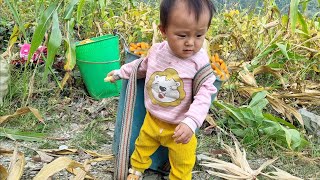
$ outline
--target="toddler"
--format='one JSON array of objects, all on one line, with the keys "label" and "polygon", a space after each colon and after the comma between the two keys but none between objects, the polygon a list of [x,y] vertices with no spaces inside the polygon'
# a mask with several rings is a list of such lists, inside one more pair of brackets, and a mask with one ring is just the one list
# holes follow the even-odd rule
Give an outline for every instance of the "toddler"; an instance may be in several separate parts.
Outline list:
[{"label": "toddler", "polygon": [[[205,38],[206,33],[210,25],[214,7],[211,0],[162,0],[160,7],[160,23],[159,28],[163,36],[166,40],[161,43],[154,44],[150,49],[148,54],[143,60],[139,67],[137,74],[138,78],[145,78],[145,105],[147,112],[138,137],[135,143],[135,149],[131,157],[131,167],[128,179],[132,180],[137,179],[142,179],[142,173],[152,165],[150,156],[157,150],[160,145],[168,147],[171,168],[169,176],[169,180],[189,180],[193,177],[191,173],[195,163],[197,140],[195,136],[195,129],[201,126],[206,116],[211,104],[211,95],[217,91],[213,84],[215,80],[215,76],[208,78],[201,86],[197,94],[192,94],[192,89],[193,79],[198,70],[209,63],[209,58],[205,50],[201,48]],[[137,61],[134,61],[124,65],[118,70],[111,71],[107,76],[112,83],[119,79],[129,79],[133,67]]]}]

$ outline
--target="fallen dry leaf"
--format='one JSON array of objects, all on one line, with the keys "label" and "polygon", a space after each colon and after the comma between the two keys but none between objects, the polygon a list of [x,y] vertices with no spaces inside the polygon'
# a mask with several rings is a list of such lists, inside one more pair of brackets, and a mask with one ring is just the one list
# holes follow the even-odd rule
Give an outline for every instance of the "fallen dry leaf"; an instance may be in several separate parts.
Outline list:
[{"label": "fallen dry leaf", "polygon": [[304,125],[304,123],[301,114],[294,108],[286,104],[286,103],[279,99],[269,94],[267,94],[267,99],[273,108],[275,110],[279,113],[280,113],[284,115],[288,118],[291,123],[293,123],[292,116],[294,116],[303,127]]},{"label": "fallen dry leaf", "polygon": [[307,104],[312,105],[310,104],[316,105],[320,105],[320,91],[314,90],[310,90],[306,89],[305,92],[301,93],[282,93],[284,94],[274,93],[272,94],[273,96],[279,98],[279,99],[284,98],[290,99],[289,98],[293,99],[297,99],[296,102],[298,104]]},{"label": "fallen dry leaf", "polygon": [[207,115],[205,119],[210,125],[211,126],[216,127],[217,125],[213,118],[209,115]]},{"label": "fallen dry leaf", "polygon": [[65,155],[76,154],[78,150],[76,149],[41,149],[41,151],[52,154],[61,155]]},{"label": "fallen dry leaf", "polygon": [[51,176],[60,171],[67,168],[76,168],[78,167],[84,169],[83,165],[67,157],[59,157],[59,158],[44,166],[35,177],[33,180],[42,180],[47,179]]},{"label": "fallen dry leaf", "polygon": [[0,164],[0,180],[6,180],[8,176],[8,173],[6,168]]},{"label": "fallen dry leaf", "polygon": [[10,164],[9,169],[8,178],[6,179],[11,180],[19,180],[22,176],[24,168],[26,161],[25,163],[25,158],[23,153],[19,152],[17,146],[16,146],[13,152],[13,153]]},{"label": "fallen dry leaf", "polygon": [[83,169],[79,167],[68,167],[66,170],[71,173],[75,175],[76,175],[73,180],[77,179],[77,180],[82,178],[89,179],[95,179],[91,176],[93,175],[90,175],[89,171],[91,167],[88,160],[85,160],[85,162],[83,164],[84,169]]},{"label": "fallen dry leaf", "polygon": [[102,157],[89,160],[87,161],[90,163],[95,162],[106,161],[111,160],[115,157],[113,155],[109,155],[109,156]]},{"label": "fallen dry leaf", "polygon": [[38,154],[41,162],[45,162],[48,163],[50,162],[55,158],[49,155],[44,152],[40,151],[36,151]]},{"label": "fallen dry leaf", "polygon": [[17,109],[15,113],[11,115],[7,115],[3,116],[0,117],[0,124],[1,124],[8,121],[9,119],[22,115],[26,114],[30,112],[32,112],[37,118],[40,122],[44,123],[44,121],[38,110],[39,109],[37,109],[30,107],[23,107],[18,109]]}]

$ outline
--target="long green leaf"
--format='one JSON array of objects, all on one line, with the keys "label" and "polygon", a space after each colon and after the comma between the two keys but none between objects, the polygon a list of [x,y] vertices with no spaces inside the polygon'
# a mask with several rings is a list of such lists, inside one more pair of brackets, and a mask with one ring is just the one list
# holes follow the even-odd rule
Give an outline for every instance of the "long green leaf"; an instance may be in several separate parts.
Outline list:
[{"label": "long green leaf", "polygon": [[11,34],[9,41],[9,47],[13,46],[14,44],[15,43],[16,43],[19,33],[19,27],[16,25],[15,25]]},{"label": "long green leaf", "polygon": [[100,9],[101,13],[101,17],[103,17],[103,19],[106,15],[106,10],[105,12],[106,6],[106,4],[105,0],[99,0]]},{"label": "long green leaf", "polygon": [[308,38],[309,34],[310,35],[308,26],[303,16],[299,11],[298,13],[298,19],[302,27],[302,31],[306,34],[308,35],[304,37]]},{"label": "long green leaf", "polygon": [[48,54],[45,66],[44,78],[46,78],[48,74],[49,70],[53,63],[55,55],[56,55],[57,51],[61,44],[62,40],[62,35],[59,26],[59,21],[57,11],[55,11],[52,18],[52,29],[48,44]]},{"label": "long green leaf", "polygon": [[58,6],[58,2],[54,2],[45,10],[41,17],[40,21],[37,26],[34,33],[32,38],[31,45],[28,57],[28,62],[30,61],[31,57],[34,53],[41,43],[44,37],[45,33],[48,29],[51,23],[51,18],[53,14],[56,10]]},{"label": "long green leaf", "polygon": [[274,44],[273,44],[267,48],[252,60],[251,64],[254,65],[255,65],[259,64],[260,60],[266,56],[271,52],[278,46]]},{"label": "long green leaf", "polygon": [[[317,20],[317,19],[320,14],[320,12],[315,13],[312,17],[312,21],[317,21]],[[320,22],[320,20],[318,20],[318,22]]]},{"label": "long green leaf", "polygon": [[307,10],[309,1],[303,1],[302,3],[301,1],[302,8],[302,12],[306,12]]},{"label": "long green leaf", "polygon": [[276,44],[279,48],[284,56],[289,60],[290,59],[287,51],[287,45],[284,45],[280,43],[276,43]]},{"label": "long green leaf", "polygon": [[64,19],[66,20],[70,20],[72,16],[72,14],[74,7],[78,2],[80,0],[72,0],[68,6],[65,12]]},{"label": "long green leaf", "polygon": [[245,126],[246,124],[243,120],[243,118],[240,113],[236,113],[233,108],[233,107],[229,105],[219,101],[214,101],[214,105],[221,109],[223,109],[227,110],[228,113],[235,119],[241,122],[242,126]]},{"label": "long green leaf", "polygon": [[15,0],[12,4],[12,2],[9,1],[11,0],[5,0],[5,1],[9,7],[13,15],[15,20],[19,27],[19,29],[23,34],[24,38],[28,43],[28,40],[25,29],[21,20],[18,11],[17,13],[17,9],[15,5]]},{"label": "long green leaf", "polygon": [[36,4],[35,2],[36,6],[35,4],[36,9],[35,14],[37,18],[37,21],[39,21],[39,17],[41,17],[41,13],[45,10],[44,0],[38,0]]},{"label": "long green leaf", "polygon": [[292,141],[291,135],[289,131],[290,130],[286,128],[280,125],[280,126],[284,132],[287,144],[287,147],[288,145],[289,149],[292,149],[291,145]]},{"label": "long green leaf", "polygon": [[44,140],[44,139],[46,135],[43,133],[27,132],[23,132],[11,129],[4,128],[0,128],[0,136],[9,138],[13,140],[17,140],[32,141],[40,141]]},{"label": "long green leaf", "polygon": [[290,5],[290,15],[291,29],[294,34],[295,31],[297,22],[298,14],[298,6],[300,2],[300,0],[291,0]]},{"label": "long green leaf", "polygon": [[248,107],[250,108],[257,105],[261,100],[265,99],[266,95],[267,95],[267,91],[261,91],[257,93],[253,96],[251,101],[250,102]]},{"label": "long green leaf", "polygon": [[273,116],[272,114],[264,113],[263,115],[265,119],[269,119],[268,120],[280,123],[292,129],[296,129],[296,127],[292,124],[285,120],[281,118]]},{"label": "long green leaf", "polygon": [[67,47],[66,52],[66,62],[64,68],[67,71],[71,71],[74,67],[76,63],[75,43],[73,37],[72,30],[74,26],[74,19],[72,18],[71,20],[67,22],[67,26],[68,30],[67,39],[66,37],[65,42]]},{"label": "long green leaf", "polygon": [[77,7],[77,22],[80,24],[82,24],[82,19],[81,21],[82,17],[82,10],[84,6],[85,2],[85,0],[80,0],[80,1]]}]

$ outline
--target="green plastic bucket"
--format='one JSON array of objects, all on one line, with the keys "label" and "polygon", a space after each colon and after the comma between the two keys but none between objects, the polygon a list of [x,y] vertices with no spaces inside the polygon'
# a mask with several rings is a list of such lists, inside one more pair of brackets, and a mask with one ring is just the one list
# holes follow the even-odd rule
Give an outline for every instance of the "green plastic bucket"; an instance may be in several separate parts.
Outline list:
[{"label": "green plastic bucket", "polygon": [[120,69],[119,41],[119,37],[112,35],[103,35],[105,36],[96,37],[79,42],[76,43],[76,63],[79,68],[81,76],[84,81],[84,83],[90,96],[98,100],[104,98],[115,96],[119,96],[121,88],[121,81],[117,81],[116,83],[104,82],[104,78],[106,77],[107,73],[115,69]]}]

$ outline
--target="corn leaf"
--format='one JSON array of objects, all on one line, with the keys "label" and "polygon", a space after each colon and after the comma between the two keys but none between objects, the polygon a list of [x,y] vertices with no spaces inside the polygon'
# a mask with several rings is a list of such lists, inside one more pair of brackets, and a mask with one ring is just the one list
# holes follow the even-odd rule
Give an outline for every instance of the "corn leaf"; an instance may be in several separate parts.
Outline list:
[{"label": "corn leaf", "polygon": [[32,38],[31,45],[28,57],[28,61],[30,61],[31,58],[34,53],[37,49],[41,43],[44,37],[45,33],[48,29],[51,23],[52,19],[52,17],[54,13],[58,7],[58,3],[56,2],[54,2],[46,9],[42,15],[38,24],[36,28]]},{"label": "corn leaf", "polygon": [[19,32],[19,27],[16,25],[15,25],[12,31],[9,41],[9,47],[13,46],[14,44],[15,43],[16,43],[18,37],[20,30]]},{"label": "corn leaf", "polygon": [[308,3],[310,2],[308,1],[302,1],[301,3],[302,7],[302,11],[305,12],[306,12]]},{"label": "corn leaf", "polygon": [[281,118],[273,116],[272,114],[266,113],[262,115],[267,119],[272,121],[277,122],[286,126],[292,129],[296,129],[296,127],[292,124],[288,122]]},{"label": "corn leaf", "polygon": [[298,16],[299,11],[298,8],[300,1],[301,0],[291,0],[290,5],[290,15],[291,29],[293,33],[295,32]]},{"label": "corn leaf", "polygon": [[17,140],[32,141],[43,141],[45,137],[45,134],[43,133],[27,132],[23,132],[11,129],[4,128],[0,128],[0,137],[6,137],[13,140]]},{"label": "corn leaf", "polygon": [[266,56],[274,50],[277,46],[276,44],[272,44],[272,45],[268,47],[264,50],[257,56],[253,59],[251,63],[252,65],[256,65],[259,64],[260,60]]},{"label": "corn leaf", "polygon": [[71,19],[67,24],[68,28],[68,32],[67,36],[65,40],[66,48],[66,63],[64,67],[65,70],[67,71],[71,71],[74,67],[76,63],[75,43],[74,43],[72,35],[72,32],[71,34],[74,24],[74,19]]},{"label": "corn leaf", "polygon": [[46,0],[40,0],[36,3],[35,4],[36,10],[35,14],[37,18],[37,22],[39,18],[40,16],[41,18],[41,11],[42,13],[45,9],[45,5],[44,1]]},{"label": "corn leaf", "polygon": [[246,125],[245,121],[243,121],[243,116],[239,113],[235,111],[234,112],[234,107],[232,107],[232,106],[219,101],[214,101],[214,105],[218,107],[219,108],[227,110],[228,113],[235,119],[239,121],[241,122],[239,123],[241,123],[244,128]]},{"label": "corn leaf", "polygon": [[70,20],[71,19],[73,10],[75,6],[78,2],[80,0],[72,0],[66,9],[64,16],[65,16],[64,19],[66,20]]},{"label": "corn leaf", "polygon": [[23,34],[25,40],[27,40],[28,39],[26,33],[25,29],[24,28],[23,24],[21,20],[18,11],[17,13],[17,8],[15,7],[16,3],[16,1],[12,2],[14,3],[10,2],[10,0],[5,0],[5,1],[9,7],[17,24],[18,24],[20,30]]},{"label": "corn leaf", "polygon": [[308,38],[309,34],[310,35],[308,26],[306,22],[304,17],[303,16],[299,11],[298,13],[298,17],[299,23],[300,23],[302,27],[302,31],[306,34],[306,38]]},{"label": "corn leaf", "polygon": [[289,60],[290,59],[288,55],[287,49],[287,45],[284,45],[280,43],[276,43],[276,44],[281,51],[284,56]]},{"label": "corn leaf", "polygon": [[57,11],[55,11],[52,18],[52,29],[48,44],[48,54],[47,59],[45,65],[45,71],[44,78],[47,78],[47,75],[49,71],[49,69],[52,65],[54,60],[55,54],[56,56],[57,51],[61,44],[62,39],[62,35],[59,27],[59,23]]},{"label": "corn leaf", "polygon": [[99,2],[101,13],[101,17],[105,17],[106,13],[105,8],[106,10],[106,1],[104,0],[99,0]]},{"label": "corn leaf", "polygon": [[[250,102],[248,107],[251,108],[257,105],[264,99],[265,99],[266,95],[267,95],[267,91],[262,91],[253,96],[252,100]],[[262,108],[261,109],[262,111]]]},{"label": "corn leaf", "polygon": [[79,4],[78,2],[77,11],[77,22],[80,24],[82,24],[82,19],[81,21],[82,15],[82,10],[84,6],[85,2],[85,0],[80,0]]},{"label": "corn leaf", "polygon": [[292,137],[291,139],[292,136],[290,132],[288,131],[290,130],[282,126],[278,126],[283,130],[281,131],[284,131],[285,136],[287,144],[290,150],[291,149],[292,149],[291,145],[292,141]]}]

